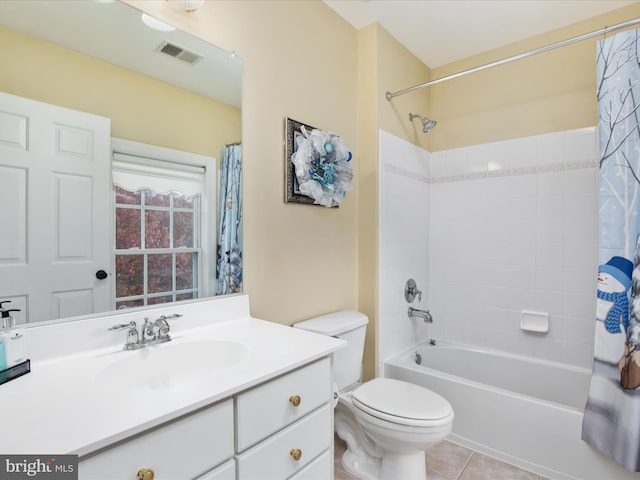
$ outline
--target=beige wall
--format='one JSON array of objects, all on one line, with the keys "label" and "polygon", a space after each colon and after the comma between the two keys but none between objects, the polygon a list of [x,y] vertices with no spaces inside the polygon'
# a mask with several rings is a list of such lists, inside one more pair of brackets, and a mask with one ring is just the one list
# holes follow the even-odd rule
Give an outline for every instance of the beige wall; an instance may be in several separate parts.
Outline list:
[{"label": "beige wall", "polygon": [[[374,376],[377,282],[377,201],[378,155],[377,128],[382,129],[430,151],[591,126],[597,124],[597,108],[595,98],[596,67],[595,60],[595,39],[577,44],[428,88],[397,97],[388,103],[384,97],[385,91],[396,91],[450,74],[621,22],[640,16],[640,3],[630,7],[541,36],[442,67],[430,70],[408,52],[379,25],[370,25],[359,32],[359,148],[360,152],[359,269],[359,308],[374,320],[368,332],[365,356],[365,377]],[[429,135],[422,134],[420,121],[408,122],[408,112],[424,114],[439,121],[437,127]]]},{"label": "beige wall", "polygon": [[[162,0],[126,0],[130,4],[239,55],[244,61],[243,85],[245,289],[251,296],[252,315],[285,324],[321,313],[344,308],[359,308],[374,318],[367,345],[365,377],[373,376],[373,333],[375,329],[377,174],[377,128],[382,128],[409,141],[435,150],[595,124],[595,55],[593,42],[557,51],[394,99],[387,103],[384,94],[515,53],[639,15],[636,6],[535,39],[429,71],[376,24],[357,32],[320,1],[209,1],[196,13],[177,12]],[[284,118],[288,117],[340,134],[353,150],[356,185],[338,210],[284,203]],[[410,111],[438,119],[438,126],[430,135],[421,134],[419,122],[404,120]]]},{"label": "beige wall", "polygon": [[[360,171],[359,185],[360,193],[358,259],[359,284],[358,297],[358,308],[369,316],[370,320],[365,347],[364,376],[367,380],[375,376],[375,338],[378,318],[377,303],[378,200],[378,129],[382,129],[427,149],[428,136],[422,133],[421,122],[408,122],[408,112],[428,114],[429,108],[428,91],[419,92],[411,98],[405,97],[391,103],[385,99],[385,92],[429,80],[429,70],[378,24],[372,24],[359,31],[359,68],[358,103],[359,115],[358,132]],[[401,291],[402,285],[397,290]]]},{"label": "beige wall", "polygon": [[[239,109],[212,100],[58,46],[5,28],[0,27],[0,44],[13,47],[0,49],[0,64],[4,66],[0,78],[0,91],[111,118],[112,136],[217,157],[225,144],[241,140],[241,117]],[[190,127],[185,129],[185,119],[189,119]]]},{"label": "beige wall", "polygon": [[127,2],[227,50],[236,52],[244,61],[243,80],[244,237],[245,289],[251,296],[252,315],[287,325],[314,315],[345,308],[357,308],[358,262],[358,186],[349,192],[339,209],[284,203],[284,119],[288,117],[339,134],[353,150],[355,179],[359,179],[360,156],[357,147],[357,31],[320,1],[209,1],[195,13],[176,12],[164,1],[141,0]]},{"label": "beige wall", "polygon": [[[452,147],[580,127],[595,124],[595,42],[579,44],[386,101],[383,93],[397,90],[636,16],[639,7],[632,7],[537,38],[430,71],[378,25],[371,25],[358,32],[319,1],[210,1],[196,13],[175,12],[163,1],[129,0],[138,7],[226,49],[236,51],[245,62],[243,95],[245,175],[245,290],[251,295],[253,315],[286,324],[320,313],[345,308],[359,308],[372,318],[366,349],[365,376],[372,377],[375,353],[377,218],[377,132],[379,128],[433,151]],[[357,184],[338,211],[284,203],[283,123],[286,116],[339,133],[353,149]],[[408,112],[425,114],[438,120],[438,127],[428,135],[422,134],[419,122],[408,122]]]},{"label": "beige wall", "polygon": [[[443,83],[430,88],[431,113],[438,121],[438,127],[430,133],[431,151],[592,126],[597,125],[596,82],[596,42],[598,37]],[[434,79],[593,31],[640,16],[640,2],[619,10],[564,28],[432,70],[432,78]]]},{"label": "beige wall", "polygon": [[358,232],[358,309],[369,316],[363,365],[363,374],[366,380],[375,376],[374,368],[376,355],[377,305],[377,216],[378,160],[377,125],[378,107],[375,97],[377,93],[377,68],[378,64],[377,45],[378,28],[375,24],[359,31],[358,46],[358,107],[359,121],[358,125],[359,167],[360,176],[358,181],[359,195]]}]

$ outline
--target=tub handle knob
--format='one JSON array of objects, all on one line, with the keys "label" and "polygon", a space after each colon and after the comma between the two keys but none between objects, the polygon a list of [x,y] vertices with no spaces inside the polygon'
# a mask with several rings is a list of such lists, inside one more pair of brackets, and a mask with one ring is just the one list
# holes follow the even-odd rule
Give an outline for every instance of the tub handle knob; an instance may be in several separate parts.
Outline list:
[{"label": "tub handle knob", "polygon": [[409,279],[406,283],[404,292],[405,296],[405,300],[409,303],[413,302],[417,296],[419,302],[421,301],[422,291],[419,290],[416,283],[414,279]]}]

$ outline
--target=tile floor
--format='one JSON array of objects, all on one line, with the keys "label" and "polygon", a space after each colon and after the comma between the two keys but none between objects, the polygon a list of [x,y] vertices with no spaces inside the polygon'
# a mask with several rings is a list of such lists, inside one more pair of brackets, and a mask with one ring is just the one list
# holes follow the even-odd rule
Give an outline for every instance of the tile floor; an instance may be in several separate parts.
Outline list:
[{"label": "tile floor", "polygon": [[[426,467],[428,480],[550,480],[536,474],[498,460],[449,441],[445,441],[426,451],[427,458]],[[334,470],[335,480],[354,480],[355,478],[344,470],[339,462],[346,447],[345,443],[335,434],[335,465]]]}]

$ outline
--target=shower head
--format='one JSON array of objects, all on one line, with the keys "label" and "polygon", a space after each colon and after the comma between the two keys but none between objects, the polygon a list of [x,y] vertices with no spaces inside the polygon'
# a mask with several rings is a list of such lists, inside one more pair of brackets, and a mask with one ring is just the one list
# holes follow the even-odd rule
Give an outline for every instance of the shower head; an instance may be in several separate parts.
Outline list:
[{"label": "shower head", "polygon": [[432,120],[422,115],[409,113],[409,120],[411,121],[415,118],[419,118],[421,121],[423,125],[423,132],[426,133],[430,132],[436,125],[438,123],[434,120]]}]

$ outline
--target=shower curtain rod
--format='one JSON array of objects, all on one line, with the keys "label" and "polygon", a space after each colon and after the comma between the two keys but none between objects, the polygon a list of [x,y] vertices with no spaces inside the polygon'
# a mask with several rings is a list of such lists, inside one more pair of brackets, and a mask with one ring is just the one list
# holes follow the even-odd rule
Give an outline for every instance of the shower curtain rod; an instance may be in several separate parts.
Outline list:
[{"label": "shower curtain rod", "polygon": [[394,92],[387,91],[385,95],[387,101],[391,101],[392,98],[420,89],[428,87],[473,73],[531,56],[582,41],[590,38],[636,25],[640,23],[640,18],[636,18],[610,27],[606,27],[600,30],[585,34],[535,49],[476,67],[472,68],[418,85]]}]

